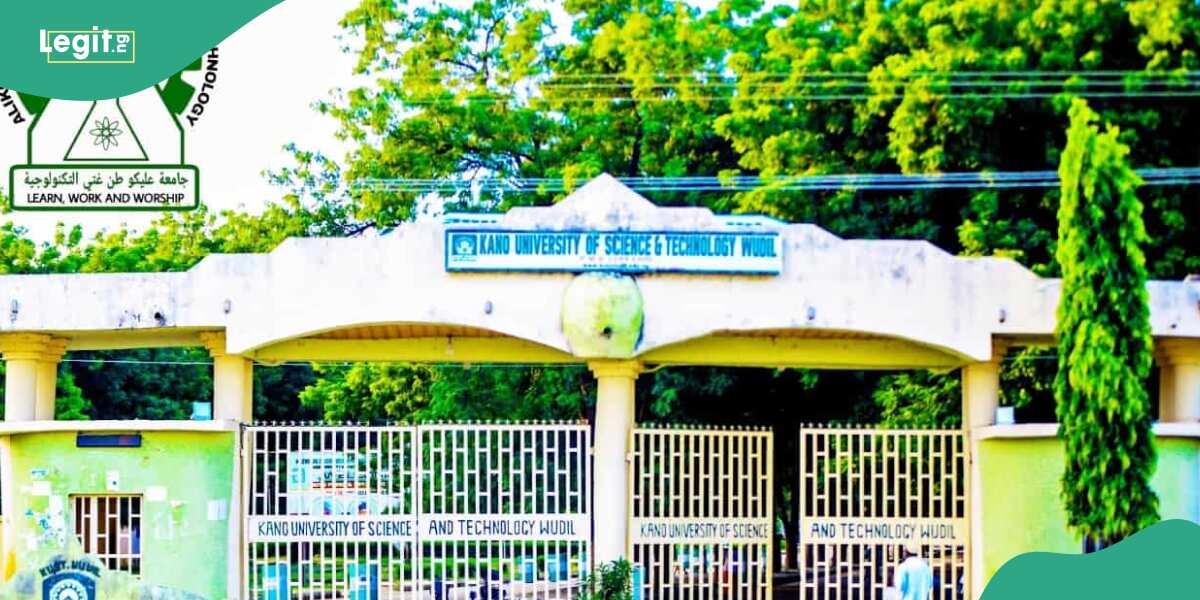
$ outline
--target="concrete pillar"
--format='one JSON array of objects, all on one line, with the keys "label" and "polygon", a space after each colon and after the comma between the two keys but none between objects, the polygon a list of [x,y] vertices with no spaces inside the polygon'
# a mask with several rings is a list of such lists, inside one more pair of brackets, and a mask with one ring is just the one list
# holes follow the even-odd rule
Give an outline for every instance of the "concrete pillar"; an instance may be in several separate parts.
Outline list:
[{"label": "concrete pillar", "polygon": [[985,362],[969,363],[962,368],[962,394],[963,426],[968,430],[994,425],[996,410],[999,406],[1000,398],[1000,389],[999,382],[1001,362],[1006,351],[1006,347],[996,342],[993,346],[992,359]]},{"label": "concrete pillar", "polygon": [[67,341],[60,338],[53,338],[47,343],[46,348],[37,366],[37,394],[35,410],[35,419],[50,421],[55,420],[57,375],[59,365],[66,350]]},{"label": "concrete pillar", "polygon": [[29,421],[53,418],[56,372],[52,373],[65,350],[65,341],[48,335],[19,333],[0,335],[0,352],[5,362],[5,421]]},{"label": "concrete pillar", "polygon": [[[4,419],[11,422],[53,419],[57,365],[66,348],[66,340],[42,334],[14,333],[0,335],[0,354],[5,362],[5,402]],[[14,486],[12,456],[9,436],[0,436],[0,497],[2,501],[2,514],[14,515],[14,499],[17,495]],[[0,565],[8,566],[15,559],[14,550],[17,546],[13,534],[13,518],[0,520]]]},{"label": "concrete pillar", "polygon": [[983,562],[983,551],[985,547],[982,512],[983,484],[978,456],[978,443],[973,433],[978,429],[994,425],[996,409],[999,405],[1000,395],[1000,366],[1007,348],[1002,344],[994,342],[991,360],[968,364],[962,368],[962,384],[963,426],[968,438],[971,463],[970,504],[970,544],[971,580],[969,586],[971,598],[979,598],[985,585]]},{"label": "concrete pillar", "polygon": [[226,353],[225,334],[219,332],[201,333],[201,338],[213,359],[213,420],[236,420],[248,423],[253,420],[252,404],[253,398],[253,361],[243,356]]},{"label": "concrete pillar", "polygon": [[1155,341],[1155,352],[1160,371],[1159,406],[1159,422],[1191,423],[1200,422],[1200,340],[1192,339],[1163,339]]},{"label": "concrete pillar", "polygon": [[628,491],[630,439],[635,417],[635,381],[642,368],[637,361],[613,361],[593,361],[588,365],[597,380],[597,398],[594,449],[594,490],[595,556],[597,564],[612,561],[626,556],[629,500]]}]

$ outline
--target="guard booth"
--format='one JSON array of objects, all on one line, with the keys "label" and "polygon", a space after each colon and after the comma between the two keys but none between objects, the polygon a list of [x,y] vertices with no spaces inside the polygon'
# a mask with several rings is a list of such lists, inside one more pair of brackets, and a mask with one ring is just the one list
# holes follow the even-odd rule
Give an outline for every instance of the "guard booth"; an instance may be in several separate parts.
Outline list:
[{"label": "guard booth", "polygon": [[[17,598],[180,598],[280,600],[494,597],[572,598],[596,565],[624,557],[635,561],[642,598],[768,598],[775,526],[773,461],[799,461],[805,505],[799,518],[804,578],[794,595],[804,598],[881,597],[898,547],[915,544],[940,567],[937,598],[976,597],[1003,562],[1027,550],[1076,551],[1056,494],[1063,453],[1053,424],[996,425],[1000,362],[1008,348],[1052,342],[1060,281],[1040,278],[1008,259],[954,257],[925,242],[842,240],[815,226],[655,205],[604,175],[552,206],[407,224],[376,238],[289,240],[267,254],[213,255],[183,273],[0,276],[0,298],[10,310],[0,325],[0,352],[5,362],[5,416],[0,435],[1,592]],[[594,423],[404,425],[377,428],[252,424],[252,366],[286,361],[585,364],[598,381]],[[804,431],[801,456],[780,456],[770,431],[654,428],[634,424],[635,381],[649,368],[693,365],[833,369],[962,369],[964,429],[956,432]],[[66,351],[201,345],[213,356],[213,420],[188,422],[54,422],[55,370]],[[1200,518],[1200,289],[1194,281],[1149,283],[1161,384],[1157,489],[1164,518]]]},{"label": "guard booth", "polygon": [[[144,422],[107,422],[77,423],[46,421],[5,424],[3,513],[5,570],[9,581],[23,583],[29,572],[45,569],[86,586],[95,579],[89,569],[108,574],[104,581],[134,598],[145,582],[151,590],[172,598],[225,597],[228,576],[237,566],[237,556],[230,551],[237,539],[236,461],[239,431],[237,424],[217,421],[194,423]],[[50,588],[35,587],[33,596],[58,596]],[[68,562],[61,569],[54,566],[60,558]]]}]

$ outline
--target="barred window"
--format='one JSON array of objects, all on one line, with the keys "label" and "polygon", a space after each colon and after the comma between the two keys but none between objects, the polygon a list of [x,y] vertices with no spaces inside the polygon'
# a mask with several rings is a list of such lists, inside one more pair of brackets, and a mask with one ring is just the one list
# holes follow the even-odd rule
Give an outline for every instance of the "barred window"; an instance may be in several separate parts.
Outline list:
[{"label": "barred window", "polygon": [[141,561],[141,551],[140,538],[142,497],[138,495],[77,495],[72,497],[75,519],[74,527],[76,535],[85,552],[101,561],[107,569],[140,575]]}]

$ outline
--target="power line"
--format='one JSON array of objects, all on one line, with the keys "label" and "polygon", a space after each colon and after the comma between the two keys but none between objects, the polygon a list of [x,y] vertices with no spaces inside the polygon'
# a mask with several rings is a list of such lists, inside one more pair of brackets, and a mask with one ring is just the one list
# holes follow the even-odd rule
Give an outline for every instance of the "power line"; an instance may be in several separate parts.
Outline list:
[{"label": "power line", "polygon": [[[710,89],[737,89],[743,87],[779,88],[789,86],[809,85],[827,87],[875,88],[882,87],[900,87],[914,84],[918,81],[902,78],[792,79],[781,79],[752,77],[736,79],[722,79],[713,81],[681,80],[652,80],[647,82],[637,79],[615,83],[610,80],[600,80],[582,83],[573,81],[559,82],[553,79],[535,85],[540,89],[627,89],[633,87],[666,88],[673,87],[686,87]],[[1190,75],[1182,78],[1111,78],[1089,79],[1065,78],[991,79],[968,78],[962,81],[952,77],[919,81],[921,84],[954,88],[993,88],[1021,86],[1079,88],[1094,86],[1099,87],[1139,87],[1143,86],[1184,87],[1194,88],[1200,84],[1200,75],[1194,76]]]},{"label": "power line", "polygon": [[214,364],[210,361],[168,361],[148,360],[126,359],[103,359],[99,358],[91,359],[64,358],[59,362],[69,363],[108,364],[151,365],[176,366],[211,366]]},{"label": "power line", "polygon": [[[842,72],[792,72],[598,73],[555,73],[512,80],[500,78],[478,78],[465,74],[458,76],[448,73],[426,74],[402,73],[403,82],[456,85],[507,86],[543,91],[598,90],[672,90],[678,88],[701,90],[736,90],[745,94],[753,90],[814,86],[828,90],[868,90],[879,96],[886,89],[897,89],[916,84],[942,89],[941,94],[961,94],[961,90],[982,89],[1007,89],[1009,95],[1040,88],[1055,88],[1080,94],[1100,94],[1095,89],[1129,88],[1122,95],[1144,95],[1152,91],[1197,90],[1200,85],[1200,71],[922,71],[907,73]],[[820,100],[851,100],[846,97],[823,94]],[[472,102],[482,102],[485,98],[475,95]],[[500,101],[509,96],[492,94]],[[776,95],[775,100],[788,100],[785,96]],[[1147,88],[1166,88],[1162,90],[1147,90]],[[803,97],[817,97],[806,93]]]},{"label": "power line", "polygon": [[[621,96],[563,97],[525,97],[514,95],[483,94],[462,96],[448,94],[435,99],[402,98],[403,103],[412,106],[430,106],[461,103],[491,105],[518,102],[540,101],[552,106],[556,104],[589,104],[605,102],[654,103],[720,102],[733,101],[778,103],[787,102],[820,102],[843,101],[888,100],[905,98],[909,93],[826,93],[803,94],[703,96],[679,95],[637,97],[625,95]],[[979,93],[940,92],[929,90],[912,91],[912,95],[927,100],[987,100],[996,99],[1019,100],[1045,100],[1065,95],[1094,99],[1114,99],[1118,98],[1139,99],[1176,99],[1200,97],[1200,89],[1189,91],[1131,90],[1111,92],[1065,89],[1057,92],[1013,92]]]},{"label": "power line", "polygon": [[[542,75],[544,81],[599,81],[619,79],[630,80],[650,78],[682,80],[693,79],[698,81],[778,78],[783,79],[867,79],[873,77],[882,80],[908,80],[934,77],[968,79],[991,78],[1024,79],[1054,77],[1063,78],[1084,77],[1098,79],[1136,78],[1143,77],[1170,79],[1200,77],[1200,71],[1194,70],[998,70],[966,70],[944,71],[918,70],[907,73],[877,73],[873,71],[748,71],[744,72],[726,71],[695,71],[632,73],[572,73],[550,72]],[[453,75],[449,73],[420,73],[400,72],[401,77],[411,81],[441,81]],[[473,80],[468,72],[456,77],[462,80]],[[523,81],[536,81],[537,75],[524,78]]]},{"label": "power line", "polygon": [[[255,366],[262,368],[293,367],[311,368],[315,366],[333,367],[351,367],[357,364],[413,365],[443,367],[459,367],[465,370],[477,369],[549,367],[568,369],[583,369],[586,365],[574,364],[527,363],[463,363],[387,362],[365,361],[361,362],[329,361],[267,363],[255,361]],[[213,362],[193,361],[118,360],[92,359],[62,359],[63,363],[120,364],[129,364],[143,366],[212,366]],[[1019,362],[1031,360],[1058,360],[1058,355],[1046,354],[1047,355],[1015,356],[1011,355],[1003,357],[1002,362]],[[663,367],[672,365],[659,365]]]},{"label": "power line", "polygon": [[[1043,99],[1066,93],[1093,98],[1152,98],[1193,97],[1200,92],[1200,71],[1106,71],[1102,70],[1058,71],[1012,70],[1008,71],[919,71],[905,74],[860,72],[758,72],[738,73],[716,72],[672,73],[557,73],[505,81],[494,78],[481,79],[466,75],[403,73],[402,81],[447,85],[453,94],[430,98],[408,97],[403,100],[414,107],[452,101],[491,104],[534,99],[555,103],[614,101],[668,102],[689,101],[708,102],[753,95],[756,101],[778,102],[802,100],[813,101],[838,101],[887,98],[909,92],[945,99]],[[618,91],[627,92],[633,88],[648,93],[637,97],[592,95],[586,92]],[[685,97],[669,94],[678,90],[688,90],[724,93],[719,95]],[[495,87],[524,88],[526,93],[496,93]],[[793,88],[817,88],[811,92],[785,93]],[[472,83],[483,88],[477,91],[459,89]],[[650,92],[667,92],[666,96],[649,96]],[[1127,88],[1119,91],[1103,91],[1122,87]],[[533,95],[535,91],[549,96]]]},{"label": "power line", "polygon": [[[778,191],[818,191],[873,190],[896,191],[933,189],[1045,189],[1058,187],[1060,183],[1057,171],[1041,171],[959,172],[937,174],[853,174],[778,176],[744,176],[722,177],[700,176],[662,177],[618,177],[624,185],[641,192],[733,192],[763,190]],[[351,182],[350,189],[356,191],[408,193],[456,193],[469,192],[554,193],[572,190],[563,178],[508,178],[487,176],[471,179],[423,179],[419,178],[363,179]],[[1180,168],[1150,168],[1135,170],[1146,186],[1187,186],[1200,182],[1200,167]]]},{"label": "power line", "polygon": [[[343,361],[289,361],[283,362],[255,361],[255,366],[268,368],[281,367],[301,367],[310,368],[314,366],[339,367],[350,367],[359,364],[415,365],[444,367],[454,366],[466,369],[485,368],[519,368],[552,366],[566,368],[586,368],[585,364],[514,363],[474,363],[452,362],[415,362],[393,361],[363,361],[359,362]],[[100,364],[118,364],[148,366],[199,366],[212,367],[213,361],[181,361],[140,359],[64,358],[60,362],[69,363]]]}]

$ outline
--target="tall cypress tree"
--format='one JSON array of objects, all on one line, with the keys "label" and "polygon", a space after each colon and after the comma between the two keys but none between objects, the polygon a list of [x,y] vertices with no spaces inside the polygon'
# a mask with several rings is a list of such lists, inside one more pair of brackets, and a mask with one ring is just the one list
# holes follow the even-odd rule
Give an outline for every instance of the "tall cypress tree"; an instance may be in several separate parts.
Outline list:
[{"label": "tall cypress tree", "polygon": [[1061,424],[1060,435],[1065,441],[1066,465],[1061,488],[1070,527],[1084,538],[1085,549],[1098,549],[1115,542],[1158,520],[1158,500],[1149,483],[1157,459],[1151,435],[1152,413],[1146,385],[1152,364],[1152,342],[1143,244],[1148,240],[1142,217],[1143,208],[1135,192],[1142,181],[1127,163],[1129,148],[1118,141],[1118,130],[1110,124],[1101,132],[1097,116],[1081,98],[1072,102],[1067,142],[1060,161],[1061,203],[1058,212],[1058,242],[1056,254],[1063,276],[1057,328],[1059,368],[1055,382],[1056,407]]}]

